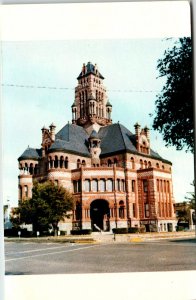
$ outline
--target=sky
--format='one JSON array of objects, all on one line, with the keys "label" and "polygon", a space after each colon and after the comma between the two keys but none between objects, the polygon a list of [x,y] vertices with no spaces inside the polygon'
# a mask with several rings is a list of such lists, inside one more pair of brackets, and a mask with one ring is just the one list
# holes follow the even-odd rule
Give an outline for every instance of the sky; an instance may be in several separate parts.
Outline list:
[{"label": "sky", "polygon": [[[190,35],[190,19],[187,3],[182,1],[174,5],[163,3],[158,6],[146,6],[132,3],[114,4],[83,5],[79,9],[79,5],[33,6],[31,11],[25,6],[5,8],[3,14],[3,23],[1,51],[2,67],[2,127],[3,149],[3,200],[4,204],[9,199],[11,206],[16,206],[18,201],[18,164],[17,159],[28,146],[38,148],[41,144],[41,129],[44,125],[48,127],[52,122],[56,125],[56,133],[72,118],[71,111],[71,106],[74,100],[74,89],[77,84],[76,79],[80,72],[83,64],[88,62],[97,63],[100,72],[105,78],[104,82],[110,102],[113,106],[112,117],[114,123],[119,121],[134,133],[134,125],[137,121],[142,127],[147,126],[152,128],[153,117],[149,115],[154,113],[156,96],[161,90],[164,83],[163,79],[158,78],[157,60],[162,57],[165,49],[172,46],[178,37]],[[176,151],[174,147],[166,148],[161,135],[151,129],[151,148],[156,151],[164,158],[170,160],[173,164],[173,180],[174,196],[177,203],[183,201],[187,192],[192,191],[190,184],[194,179],[193,160],[193,155],[184,151]],[[163,25],[166,15],[168,20]],[[101,13],[103,18],[98,18]]]}]

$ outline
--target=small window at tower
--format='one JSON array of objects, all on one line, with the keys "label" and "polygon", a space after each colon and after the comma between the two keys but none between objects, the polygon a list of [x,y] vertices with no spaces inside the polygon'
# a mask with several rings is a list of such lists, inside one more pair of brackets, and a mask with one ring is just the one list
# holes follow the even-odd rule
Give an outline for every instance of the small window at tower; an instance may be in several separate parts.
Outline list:
[{"label": "small window at tower", "polygon": [[148,192],[148,182],[145,178],[143,181],[143,190],[144,192]]}]

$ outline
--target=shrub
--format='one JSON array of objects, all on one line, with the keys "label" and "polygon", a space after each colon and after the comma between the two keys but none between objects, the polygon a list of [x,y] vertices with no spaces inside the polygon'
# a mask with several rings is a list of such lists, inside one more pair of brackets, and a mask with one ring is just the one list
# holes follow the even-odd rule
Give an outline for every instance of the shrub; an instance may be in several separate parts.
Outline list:
[{"label": "shrub", "polygon": [[176,226],[176,231],[184,231],[184,227],[182,226]]},{"label": "shrub", "polygon": [[71,232],[71,235],[87,235],[92,233],[92,230],[90,229],[83,229],[79,230],[71,230],[70,234]]},{"label": "shrub", "polygon": [[145,233],[146,231],[146,227],[145,226],[141,226],[139,229],[139,233]]},{"label": "shrub", "polygon": [[127,234],[128,232],[128,228],[113,228],[112,230],[114,234]]},{"label": "shrub", "polygon": [[132,227],[128,229],[128,233],[138,233],[139,232],[139,228],[135,227]]}]

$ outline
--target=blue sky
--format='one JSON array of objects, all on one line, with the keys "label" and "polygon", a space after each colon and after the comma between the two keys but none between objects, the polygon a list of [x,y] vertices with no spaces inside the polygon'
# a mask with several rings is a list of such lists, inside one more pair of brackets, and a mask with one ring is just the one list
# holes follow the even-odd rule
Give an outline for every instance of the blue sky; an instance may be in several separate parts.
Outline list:
[{"label": "blue sky", "polygon": [[[108,91],[109,99],[113,106],[112,118],[114,123],[119,121],[134,133],[134,123],[139,122],[143,127],[147,125],[151,128],[153,118],[148,115],[155,111],[155,102],[157,93],[161,90],[164,83],[164,79],[157,79],[158,75],[156,68],[158,59],[162,57],[165,49],[172,46],[175,39],[156,38],[152,39],[144,38],[140,39],[103,39],[44,41],[15,41],[3,42],[2,51],[3,63],[2,67],[3,75],[3,127],[3,191],[4,203],[9,198],[12,205],[17,205],[17,186],[18,166],[17,159],[28,146],[39,148],[41,143],[41,129],[44,125],[48,127],[53,121],[58,132],[71,118],[71,106],[74,100],[74,87],[78,84],[76,79],[80,72],[83,64],[88,62],[97,63],[101,73],[105,78],[105,85]],[[193,155],[184,151],[176,151],[174,147],[166,148],[160,134],[151,130],[151,147],[164,158],[173,162],[173,174],[174,194],[176,201],[183,201],[186,193],[192,190],[190,184],[193,180]],[[7,85],[19,85],[24,87],[9,86]]]}]

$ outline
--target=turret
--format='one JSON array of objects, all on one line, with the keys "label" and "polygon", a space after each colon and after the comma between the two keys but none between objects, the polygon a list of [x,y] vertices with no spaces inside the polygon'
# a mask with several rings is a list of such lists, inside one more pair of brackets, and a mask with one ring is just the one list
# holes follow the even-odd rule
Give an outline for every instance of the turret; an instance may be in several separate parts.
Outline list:
[{"label": "turret", "polygon": [[101,150],[100,145],[101,141],[96,131],[94,130],[93,130],[89,138],[89,149],[92,156],[92,165],[97,166],[101,165],[100,164],[100,158]]},{"label": "turret", "polygon": [[55,129],[56,127],[53,123],[49,126],[50,130],[50,136],[52,141],[55,141]]}]

